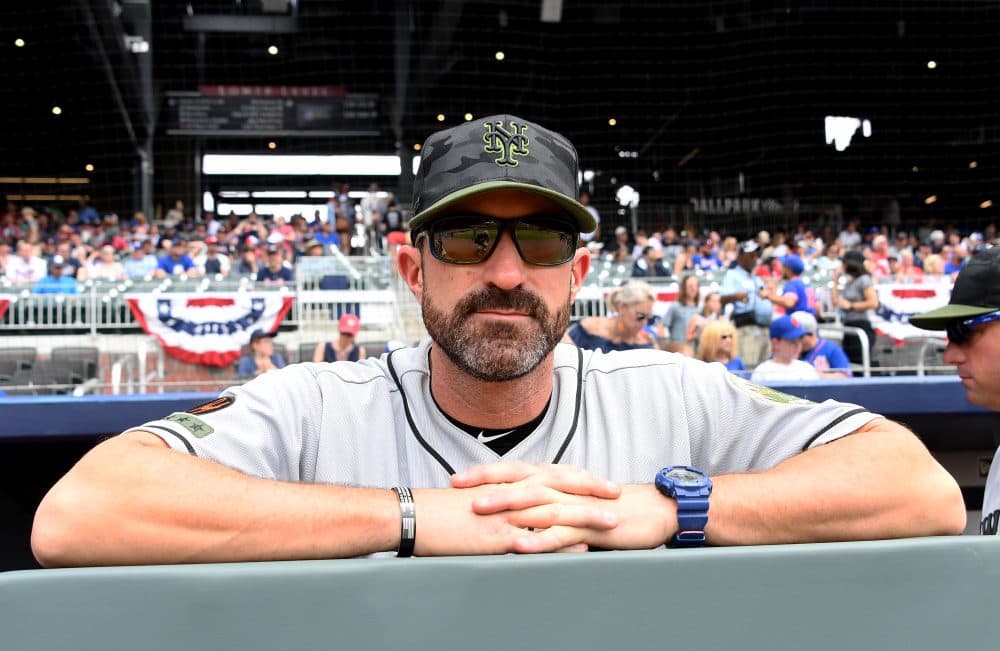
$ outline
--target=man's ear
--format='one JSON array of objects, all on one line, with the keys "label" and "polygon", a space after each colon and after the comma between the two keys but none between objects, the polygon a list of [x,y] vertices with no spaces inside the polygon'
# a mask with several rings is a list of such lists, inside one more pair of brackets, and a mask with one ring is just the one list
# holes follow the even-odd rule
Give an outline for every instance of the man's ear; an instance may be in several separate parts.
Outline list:
[{"label": "man's ear", "polygon": [[397,268],[401,277],[406,283],[410,290],[419,301],[422,301],[424,279],[423,278],[421,262],[421,252],[419,246],[405,245],[401,245],[397,251]]},{"label": "man's ear", "polygon": [[579,247],[576,251],[571,268],[571,281],[570,292],[571,300],[575,300],[577,294],[582,286],[583,282],[589,271],[591,259],[589,250],[585,247]]}]

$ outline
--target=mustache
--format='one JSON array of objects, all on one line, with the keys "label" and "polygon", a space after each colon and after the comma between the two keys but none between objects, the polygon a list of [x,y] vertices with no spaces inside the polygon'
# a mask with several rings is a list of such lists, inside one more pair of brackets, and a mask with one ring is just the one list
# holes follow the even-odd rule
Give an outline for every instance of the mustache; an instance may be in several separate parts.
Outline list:
[{"label": "mustache", "polygon": [[523,288],[517,288],[508,291],[502,290],[494,286],[489,286],[472,292],[461,299],[456,305],[455,312],[463,317],[467,317],[478,311],[494,309],[511,310],[525,313],[539,321],[544,321],[547,315],[547,309],[543,300],[535,294]]}]

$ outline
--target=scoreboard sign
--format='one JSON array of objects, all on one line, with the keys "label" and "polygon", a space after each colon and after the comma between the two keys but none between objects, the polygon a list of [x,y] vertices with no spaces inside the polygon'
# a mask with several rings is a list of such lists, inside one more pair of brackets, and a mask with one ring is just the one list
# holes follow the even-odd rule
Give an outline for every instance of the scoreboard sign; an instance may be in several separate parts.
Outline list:
[{"label": "scoreboard sign", "polygon": [[350,93],[338,87],[238,86],[204,86],[197,92],[176,92],[167,94],[163,117],[167,135],[234,136],[342,136],[377,135],[378,99],[376,94]]}]

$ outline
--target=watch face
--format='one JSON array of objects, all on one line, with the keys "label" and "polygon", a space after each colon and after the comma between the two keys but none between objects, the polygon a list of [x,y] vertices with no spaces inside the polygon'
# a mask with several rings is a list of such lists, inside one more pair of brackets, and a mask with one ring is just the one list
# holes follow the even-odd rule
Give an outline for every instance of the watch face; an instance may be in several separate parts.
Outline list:
[{"label": "watch face", "polygon": [[677,482],[684,485],[701,485],[704,481],[704,476],[698,473],[682,468],[673,468],[666,473],[667,476]]}]

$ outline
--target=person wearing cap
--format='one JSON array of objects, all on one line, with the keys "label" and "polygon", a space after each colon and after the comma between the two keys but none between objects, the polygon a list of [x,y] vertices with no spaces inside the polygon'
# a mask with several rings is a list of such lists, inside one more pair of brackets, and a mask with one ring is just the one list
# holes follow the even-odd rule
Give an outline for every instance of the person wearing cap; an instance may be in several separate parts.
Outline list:
[{"label": "person wearing cap", "polygon": [[286,367],[286,362],[282,355],[274,351],[273,339],[277,334],[257,329],[252,332],[249,340],[250,350],[249,354],[243,356],[238,360],[236,374],[238,379],[249,379],[274,370]]},{"label": "person wearing cap", "polygon": [[759,383],[778,381],[798,381],[820,379],[817,370],[810,364],[799,359],[802,348],[802,340],[807,334],[801,323],[793,315],[785,315],[774,320],[769,327],[769,331],[771,339],[772,357],[759,364],[752,372],[751,381]]},{"label": "person wearing cap", "polygon": [[188,243],[179,236],[168,242],[167,254],[160,258],[153,274],[155,278],[164,278],[183,275],[190,277],[196,277],[200,275],[200,271],[188,253]]},{"label": "person wearing cap", "polygon": [[284,249],[281,244],[271,243],[266,246],[264,264],[260,266],[257,273],[256,280],[267,285],[280,285],[291,284],[294,279],[294,272],[292,266],[284,260]]},{"label": "person wearing cap", "polygon": [[[600,352],[559,343],[591,260],[578,235],[595,227],[592,215],[577,201],[578,158],[570,141],[553,131],[514,116],[500,115],[471,120],[428,137],[413,185],[413,244],[400,247],[398,271],[419,302],[429,336],[417,345],[353,363],[295,364],[261,376],[179,416],[156,419],[98,444],[48,492],[37,511],[31,543],[42,565],[152,563],[346,557],[385,553],[399,556],[526,553],[768,543],[901,537],[962,532],[965,508],[958,485],[910,431],[856,405],[801,400],[753,385],[717,365],[658,350]],[[699,503],[693,504],[672,488],[682,475]]]},{"label": "person wearing cap", "polygon": [[[1000,413],[1000,246],[994,246],[974,256],[957,276],[948,305],[910,318],[908,323],[922,329],[947,332],[948,341],[942,361],[956,367],[969,402]],[[981,534],[992,535],[1000,534],[1000,464],[995,457],[987,477],[982,509]]]},{"label": "person wearing cap", "polygon": [[313,351],[312,362],[327,362],[348,361],[355,362],[368,356],[365,346],[357,344],[356,337],[360,331],[361,323],[359,317],[350,313],[344,313],[338,321],[339,336],[335,341],[318,343]]},{"label": "person wearing cap", "polygon": [[813,366],[822,378],[847,378],[852,376],[849,359],[841,347],[834,342],[821,337],[818,332],[818,322],[812,313],[804,311],[796,311],[791,314],[794,320],[798,321],[805,333],[802,339],[802,350],[799,358]]},{"label": "person wearing cap", "polygon": [[[831,301],[833,306],[840,310],[840,321],[845,326],[858,328],[864,332],[870,351],[874,347],[876,335],[868,313],[878,308],[879,299],[863,253],[856,250],[846,251],[842,259],[841,269],[834,272],[831,290]],[[856,337],[848,336],[844,340],[844,349],[851,363],[863,364],[862,346]]]},{"label": "person wearing cap", "polygon": [[203,275],[211,277],[219,276],[223,277],[227,277],[231,270],[232,264],[229,256],[221,252],[218,237],[214,235],[210,235],[204,238],[204,247],[193,259],[195,264]]},{"label": "person wearing cap", "polygon": [[784,283],[780,293],[774,288],[766,286],[761,295],[774,304],[783,308],[786,314],[799,311],[815,313],[810,304],[807,288],[801,277],[805,267],[800,255],[790,254],[780,258],[782,276]]},{"label": "person wearing cap", "polygon": [[63,272],[66,262],[62,257],[57,255],[52,258],[48,265],[48,274],[35,283],[32,289],[32,293],[37,294],[51,294],[74,295],[79,293],[77,282],[73,277],[64,275]]},{"label": "person wearing cap", "polygon": [[131,255],[122,262],[127,278],[134,280],[142,280],[151,278],[158,265],[158,261],[155,255],[147,251],[146,243],[150,240],[140,241],[136,240],[131,243]]},{"label": "person wearing cap", "polygon": [[731,319],[739,332],[739,356],[747,366],[751,368],[770,356],[770,347],[768,330],[771,321],[773,304],[763,296],[764,282],[761,277],[753,273],[757,263],[759,252],[759,246],[754,240],[747,240],[740,244],[736,261],[725,273],[720,288],[721,299],[723,306],[732,305]]}]

